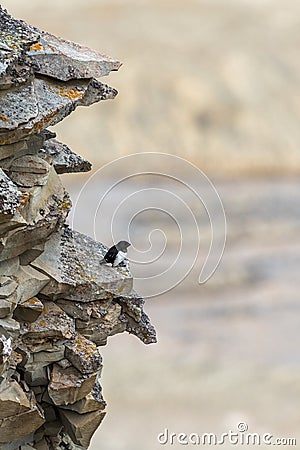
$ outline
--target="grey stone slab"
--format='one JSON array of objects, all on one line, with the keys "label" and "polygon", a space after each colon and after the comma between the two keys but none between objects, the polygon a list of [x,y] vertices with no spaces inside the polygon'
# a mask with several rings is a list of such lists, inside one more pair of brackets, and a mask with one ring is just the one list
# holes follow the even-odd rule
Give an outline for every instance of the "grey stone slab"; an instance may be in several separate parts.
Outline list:
[{"label": "grey stone slab", "polygon": [[12,17],[8,14],[6,10],[0,7],[0,89],[5,89],[23,83],[27,82],[32,75],[33,71],[26,62],[27,58],[26,51],[30,49],[30,45],[37,41],[39,37],[38,32],[23,22]]},{"label": "grey stone slab", "polygon": [[67,81],[71,79],[93,78],[98,78],[109,74],[110,71],[119,69],[121,63],[99,52],[70,41],[62,39],[44,31],[40,31],[40,37],[38,42],[32,45],[27,53],[30,61],[39,67],[34,72],[49,76],[63,81]]},{"label": "grey stone slab", "polygon": [[37,321],[30,323],[25,322],[21,324],[21,336],[25,344],[28,343],[34,344],[34,342],[40,343],[44,340],[46,343],[50,340],[64,340],[73,338],[75,335],[75,328],[73,319],[69,317],[54,303],[50,301],[44,301],[44,307],[42,312]]},{"label": "grey stone slab", "polygon": [[91,391],[96,380],[96,374],[91,374],[83,376],[78,370],[71,366],[71,367],[64,369],[54,363],[48,387],[48,394],[55,405],[64,405],[71,404],[85,397]]}]

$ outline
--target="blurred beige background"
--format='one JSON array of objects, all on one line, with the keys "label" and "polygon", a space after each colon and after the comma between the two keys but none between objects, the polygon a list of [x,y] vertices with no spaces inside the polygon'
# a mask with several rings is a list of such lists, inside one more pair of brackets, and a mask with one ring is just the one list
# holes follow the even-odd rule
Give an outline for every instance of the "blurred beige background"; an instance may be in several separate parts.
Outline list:
[{"label": "blurred beige background", "polygon": [[[1,3],[10,13],[52,33],[103,51],[123,61],[122,69],[102,80],[120,90],[116,100],[77,110],[55,128],[59,138],[75,151],[91,160],[95,169],[116,157],[136,152],[161,151],[179,155],[194,163],[212,179],[223,201],[228,221],[227,247],[220,267],[206,285],[198,286],[196,269],[178,288],[158,298],[148,300],[146,309],[157,329],[159,344],[146,347],[131,336],[114,336],[103,350],[104,366],[102,382],[105,397],[108,403],[107,416],[92,442],[92,450],[158,450],[157,435],[167,427],[172,432],[220,433],[236,429],[237,422],[246,421],[253,432],[270,433],[277,437],[297,437],[300,449],[299,411],[300,407],[299,305],[300,229],[300,126],[300,3],[296,0],[279,1],[275,0],[118,0],[55,1],[50,2],[12,0]],[[91,212],[98,200],[98,190],[94,187],[87,192],[89,200],[76,214],[76,228],[91,235]],[[62,178],[75,201],[85,179],[86,175],[73,175]],[[142,243],[147,224],[141,222],[136,225],[138,243]],[[98,238],[109,244],[109,233],[102,229]],[[153,228],[166,226],[164,220],[156,217]],[[201,230],[206,240],[207,225],[200,218]],[[184,222],[184,213],[178,208],[177,219]],[[148,202],[145,197],[136,207],[142,207]],[[164,448],[183,448],[179,444]]]}]

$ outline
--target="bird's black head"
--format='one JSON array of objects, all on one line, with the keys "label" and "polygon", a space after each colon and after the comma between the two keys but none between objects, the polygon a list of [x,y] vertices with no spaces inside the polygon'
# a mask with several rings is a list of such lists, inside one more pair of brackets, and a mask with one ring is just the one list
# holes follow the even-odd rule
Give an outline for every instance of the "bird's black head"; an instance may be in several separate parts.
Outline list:
[{"label": "bird's black head", "polygon": [[117,250],[119,251],[126,252],[128,247],[131,245],[129,242],[125,241],[119,241],[116,245]]}]

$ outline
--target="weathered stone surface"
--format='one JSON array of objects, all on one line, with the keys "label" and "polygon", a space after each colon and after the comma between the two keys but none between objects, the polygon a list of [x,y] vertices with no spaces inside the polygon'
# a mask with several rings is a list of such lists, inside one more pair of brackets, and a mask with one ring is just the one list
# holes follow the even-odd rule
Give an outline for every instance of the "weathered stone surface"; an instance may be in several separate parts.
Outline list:
[{"label": "weathered stone surface", "polygon": [[44,418],[41,410],[37,407],[34,395],[33,394],[26,394],[20,385],[14,380],[4,381],[0,386],[0,443],[12,441],[24,437],[38,428],[44,423]]},{"label": "weathered stone surface", "polygon": [[43,304],[40,300],[35,297],[34,297],[22,302],[18,304],[18,305],[14,311],[13,317],[20,322],[33,322],[37,320],[37,319],[41,314],[43,310]]},{"label": "weathered stone surface", "polygon": [[88,448],[91,438],[94,433],[102,421],[106,413],[99,411],[95,411],[83,414],[79,414],[75,412],[59,409],[59,413],[62,421],[67,432],[75,443],[85,448]]},{"label": "weathered stone surface", "polygon": [[16,172],[27,173],[42,174],[46,174],[49,170],[49,165],[47,162],[35,155],[24,155],[26,156],[19,157],[14,159],[10,167],[10,171]]},{"label": "weathered stone surface", "polygon": [[62,368],[65,369],[72,366],[71,362],[67,359],[65,358],[63,359],[62,359],[56,363]]},{"label": "weathered stone surface", "polygon": [[91,391],[96,380],[96,374],[82,375],[78,370],[73,367],[71,367],[64,369],[54,363],[51,375],[50,382],[48,386],[48,394],[55,405],[63,405],[72,404],[86,396]]},{"label": "weathered stone surface", "polygon": [[[12,59],[14,63],[10,65],[0,63],[0,89],[8,89],[30,81],[33,77],[33,71],[31,67],[25,65],[23,60],[20,65],[17,63],[18,59],[14,55]],[[4,52],[0,52],[3,57]],[[6,57],[8,53],[5,53]],[[21,57],[22,59],[25,57]],[[5,74],[5,76],[2,75]]]},{"label": "weathered stone surface", "polygon": [[[7,338],[3,335],[1,335],[0,338],[0,362],[1,364],[6,362],[11,355],[12,353],[12,340],[9,336],[9,338]],[[0,387],[1,389],[1,384]]]},{"label": "weathered stone surface", "polygon": [[32,72],[30,68],[26,66],[25,59],[25,52],[29,49],[30,45],[37,41],[38,37],[37,33],[23,22],[12,18],[4,9],[0,8],[0,40],[1,44],[0,61],[0,87],[1,89],[24,83],[28,80]]},{"label": "weathered stone surface", "polygon": [[100,384],[97,380],[91,392],[87,394],[84,398],[78,401],[73,404],[65,405],[67,406],[60,405],[60,408],[65,409],[71,410],[80,413],[78,414],[83,414],[89,412],[99,410],[104,410],[106,406],[106,402],[104,400],[102,396],[102,389]]},{"label": "weathered stone surface", "polygon": [[45,285],[49,282],[49,278],[47,276],[30,266],[19,267],[18,273],[17,271],[14,276],[17,281],[18,285],[19,302],[23,303],[24,302],[36,296]]},{"label": "weathered stone surface", "polygon": [[[44,402],[43,403],[43,408],[45,417],[47,422],[51,422],[56,421],[57,417],[55,410],[53,406]],[[62,427],[61,425],[60,428]],[[56,435],[58,434],[57,432]]]},{"label": "weathered stone surface", "polygon": [[19,263],[19,259],[18,257],[14,257],[14,258],[7,259],[3,261],[0,261],[0,274],[9,276],[12,275],[17,272],[20,264]]},{"label": "weathered stone surface", "polygon": [[3,382],[0,386],[0,420],[4,418],[20,414],[30,409],[30,402],[25,393],[19,384],[13,380]]},{"label": "weathered stone surface", "polygon": [[118,70],[121,65],[121,63],[107,56],[83,46],[52,35],[50,33],[39,31],[40,35],[39,41],[31,46],[27,54],[32,62],[39,67],[35,72],[41,74],[50,76],[60,80],[67,81],[71,79],[92,78],[98,78],[108,74],[111,70]]},{"label": "weathered stone surface", "polygon": [[35,443],[35,450],[49,450],[49,448],[46,438],[42,438],[42,439]]},{"label": "weathered stone surface", "polygon": [[25,140],[21,141],[19,141],[13,144],[11,144],[0,146],[0,157],[2,168],[5,163],[6,162],[2,161],[15,155],[21,155],[23,151],[25,155],[28,150],[27,144]]},{"label": "weathered stone surface", "polygon": [[[13,217],[9,221],[2,223],[0,221],[0,235],[2,240],[1,241],[0,247],[1,249],[1,244],[5,243],[5,238],[8,236],[10,232],[17,231],[25,228],[27,224],[25,220],[19,212],[18,210],[17,210]],[[9,256],[13,257],[13,254]]]},{"label": "weathered stone surface", "polygon": [[44,243],[51,233],[61,227],[67,216],[71,206],[71,202],[69,196],[65,191],[53,167],[50,167],[47,182],[43,187],[39,186],[35,187],[27,193],[27,198],[21,209],[23,223],[20,221],[22,225],[22,229],[16,229],[8,232],[4,237],[0,238],[0,261],[19,255],[36,246]]},{"label": "weathered stone surface", "polygon": [[93,309],[98,308],[96,307],[102,308],[103,314],[105,313],[104,306],[97,306],[100,305],[105,305],[106,301],[97,301],[89,302],[73,301],[61,299],[58,299],[56,302],[67,314],[75,319],[79,319],[87,322],[90,320],[92,313]]},{"label": "weathered stone surface", "polygon": [[45,421],[42,412],[37,405],[28,411],[15,416],[11,416],[0,421],[0,443],[10,442],[10,441],[19,439],[26,436],[31,433],[35,430],[39,428]]},{"label": "weathered stone surface", "polygon": [[[0,299],[0,306],[1,314],[1,318],[7,317],[8,315],[11,316],[11,314],[14,310],[16,306],[20,296],[18,288],[12,292],[9,296],[4,299]],[[8,306],[10,312],[4,315],[4,312]]]},{"label": "weathered stone surface", "polygon": [[33,343],[34,341],[41,342],[47,339],[71,339],[75,334],[75,329],[73,320],[69,317],[54,303],[50,301],[44,301],[44,306],[42,314],[39,316],[38,320],[32,323],[22,323],[21,328],[21,334],[23,342]]},{"label": "weathered stone surface", "polygon": [[52,162],[56,172],[60,174],[65,173],[82,172],[86,172],[91,170],[91,163],[80,156],[71,151],[66,144],[64,144],[55,139],[50,139],[44,143],[43,148],[40,150],[39,155],[41,158],[45,158],[47,161]]},{"label": "weathered stone surface", "polygon": [[54,217],[61,220],[65,219],[71,206],[70,198],[64,189],[59,178],[54,169],[50,166],[46,185],[39,187],[35,187],[29,191],[29,198],[27,203],[22,210],[22,214],[26,221],[30,225],[34,225],[47,220],[47,218]]},{"label": "weathered stone surface", "polygon": [[0,168],[0,223],[7,220],[11,219],[16,212],[18,207],[19,207],[21,194],[18,190],[17,186],[10,180],[4,172]]},{"label": "weathered stone surface", "polygon": [[37,245],[42,244],[49,236],[52,232],[58,228],[59,224],[59,217],[55,216],[49,215],[35,224],[21,227],[23,228],[11,230],[6,236],[0,238],[0,262],[17,256]]},{"label": "weathered stone surface", "polygon": [[49,283],[41,292],[45,295],[50,296],[55,299],[62,298],[81,301],[90,301],[111,296],[115,293],[121,294],[125,294],[130,292],[132,288],[132,276],[126,268],[112,268],[104,265],[100,265],[99,262],[106,250],[106,247],[90,238],[72,230],[65,226],[60,232],[52,234],[51,238],[46,243],[44,253],[31,263],[32,266],[50,275],[52,279]]},{"label": "weathered stone surface", "polygon": [[22,85],[12,91],[4,90],[0,90],[0,131],[8,131],[16,129],[21,124],[26,123],[37,116],[38,112],[38,105],[33,81],[28,85]]},{"label": "weathered stone surface", "polygon": [[99,351],[94,343],[90,341],[83,336],[78,333],[76,333],[75,339],[66,343],[65,348],[66,346],[65,356],[72,364],[75,367],[83,374],[91,373],[100,372],[102,365],[102,358]]},{"label": "weathered stone surface", "polygon": [[0,444],[0,450],[13,450],[17,449],[24,450],[35,450],[32,445],[30,445],[33,441],[34,437],[34,433],[30,433],[30,434],[20,439],[14,441],[10,441],[9,443],[4,444]]},{"label": "weathered stone surface", "polygon": [[[19,445],[20,449],[21,450],[34,450],[34,447],[33,446],[28,444],[23,444],[25,445]],[[17,448],[16,446],[15,448]]]},{"label": "weathered stone surface", "polygon": [[[108,74],[111,70],[116,70],[120,67],[121,63],[107,56],[83,46],[54,36],[49,33],[35,29],[9,16],[6,11],[1,9],[1,32],[0,37],[1,41],[0,56],[0,87],[6,88],[26,82],[30,77],[33,71],[65,81],[77,78],[84,78],[101,77]],[[17,28],[21,35],[15,32]]]},{"label": "weathered stone surface", "polygon": [[8,338],[11,337],[14,339],[19,335],[20,329],[20,325],[17,321],[10,317],[5,317],[4,319],[0,319],[0,334],[4,334],[3,335]]},{"label": "weathered stone surface", "polygon": [[41,351],[33,353],[33,365],[43,364],[45,366],[63,359],[65,354],[65,350],[64,345],[61,344],[61,345],[52,348],[44,351]]},{"label": "weathered stone surface", "polygon": [[[16,369],[18,365],[22,362],[22,356],[18,351],[14,350],[12,350],[11,354],[9,357],[9,364],[10,368]],[[17,375],[15,378],[16,379],[18,378],[19,382],[20,380]]]},{"label": "weathered stone surface", "polygon": [[120,297],[113,300],[120,304],[122,308],[122,312],[126,317],[127,324],[126,325],[126,331],[137,336],[140,340],[146,344],[157,343],[155,330],[153,326],[150,322],[149,318],[143,310],[143,306],[146,301],[133,291],[130,295],[126,297]]},{"label": "weathered stone surface", "polygon": [[109,336],[126,331],[135,335],[145,343],[148,344],[156,342],[156,335],[155,330],[143,309],[145,301],[133,291],[128,296],[112,298],[107,300],[97,301],[88,304],[80,302],[75,302],[62,299],[58,301],[63,310],[71,316],[75,318],[76,330],[88,339],[94,342],[98,345],[105,345]]},{"label": "weathered stone surface", "polygon": [[87,106],[95,102],[115,97],[118,91],[94,79],[120,67],[119,62],[97,52],[38,30],[10,17],[0,6],[0,450],[86,450],[92,435],[104,417],[105,402],[102,397],[100,381],[102,359],[97,345],[104,345],[108,337],[126,330],[137,335],[146,343],[155,342],[155,332],[143,310],[143,301],[132,290],[132,278],[128,266],[114,268],[99,264],[107,249],[104,245],[71,229],[64,224],[72,204],[60,181],[58,174],[70,172],[83,172],[91,169],[91,164],[55,139],[56,134],[44,129],[59,122],[78,106]]},{"label": "weathered stone surface", "polygon": [[39,133],[30,135],[23,139],[12,144],[2,145],[0,147],[0,155],[1,167],[8,171],[14,159],[27,155],[36,155],[39,151],[47,139],[53,139],[56,135],[56,134],[47,130],[43,130]]},{"label": "weathered stone surface", "polygon": [[20,261],[20,265],[25,266],[26,266],[29,264],[41,254],[44,250],[44,245],[42,244],[38,245],[37,245],[21,254],[19,257]]},{"label": "weathered stone surface", "polygon": [[13,281],[12,278],[4,275],[0,275],[0,288],[7,285],[8,284],[9,284]]},{"label": "weathered stone surface", "polygon": [[87,321],[83,321],[80,319],[76,319],[76,328],[78,331],[80,333],[88,339],[94,342],[98,345],[105,345],[109,336],[126,331],[127,322],[126,317],[122,314],[122,310],[120,305],[116,303],[112,303],[112,300],[104,303],[103,308],[104,306],[103,313],[97,317],[92,317]]},{"label": "weathered stone surface", "polygon": [[[56,421],[50,420],[51,417],[47,416],[47,421],[44,426],[44,432],[45,436],[50,437],[57,437],[62,429],[63,427],[62,423],[58,420]],[[49,447],[49,441],[47,438],[47,443]]]},{"label": "weathered stone surface", "polygon": [[24,379],[29,386],[47,386],[49,382],[49,381],[46,368],[43,366],[35,366],[37,367],[32,367],[26,368],[26,370],[24,374]]},{"label": "weathered stone surface", "polygon": [[[69,435],[62,430],[59,436],[60,438],[59,446],[60,444],[62,449],[63,448],[65,448],[69,450],[85,450],[85,448],[79,445],[76,445],[72,440]],[[53,443],[53,440],[51,440],[51,443]]]},{"label": "weathered stone surface", "polygon": [[10,177],[13,182],[19,187],[26,187],[30,188],[34,186],[42,186],[46,184],[48,177],[48,173],[44,175],[32,173],[24,172],[18,173],[14,172],[10,172]]},{"label": "weathered stone surface", "polygon": [[0,318],[4,318],[10,314],[13,310],[13,306],[11,302],[4,299],[1,299],[0,302]]},{"label": "weathered stone surface", "polygon": [[[26,343],[26,347],[31,354],[32,360],[33,362],[34,354],[41,352],[54,352],[54,353],[62,351],[63,345],[62,345],[65,341],[65,339],[45,339],[40,341],[28,342]],[[74,335],[72,334],[71,338]]]},{"label": "weathered stone surface", "polygon": [[[94,79],[90,80],[78,80],[65,83],[47,78],[35,78],[33,82],[35,101],[37,106],[36,115],[29,120],[24,120],[19,111],[18,103],[12,106],[10,93],[6,91],[0,92],[0,100],[7,106],[5,110],[6,114],[2,121],[0,131],[0,144],[10,144],[16,142],[33,133],[38,133],[41,129],[57,123],[72,112],[78,106],[87,106],[100,100],[113,99],[117,94],[116,90]],[[18,87],[18,95],[15,93],[16,98],[20,99],[27,96],[27,86],[22,85]]]}]

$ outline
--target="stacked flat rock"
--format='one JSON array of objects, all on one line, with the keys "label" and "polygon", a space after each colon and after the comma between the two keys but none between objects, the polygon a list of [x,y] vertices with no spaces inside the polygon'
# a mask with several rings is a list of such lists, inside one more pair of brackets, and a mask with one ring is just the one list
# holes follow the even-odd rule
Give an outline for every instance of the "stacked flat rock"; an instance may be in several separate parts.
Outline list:
[{"label": "stacked flat rock", "polygon": [[120,68],[120,63],[107,56],[39,30],[11,17],[6,11],[0,8],[0,450],[29,449],[86,449],[94,432],[106,414],[100,381],[102,362],[99,346],[106,344],[109,336],[126,331],[136,335],[146,344],[156,342],[155,331],[143,309],[144,301],[132,289],[132,277],[128,267],[112,268],[98,263],[108,249],[103,245],[69,228],[65,222],[71,206],[70,199],[61,182],[58,173],[89,171],[92,165],[55,139],[56,135],[45,128],[59,122],[78,106],[88,106],[97,101],[115,98],[117,91],[96,79]]}]

